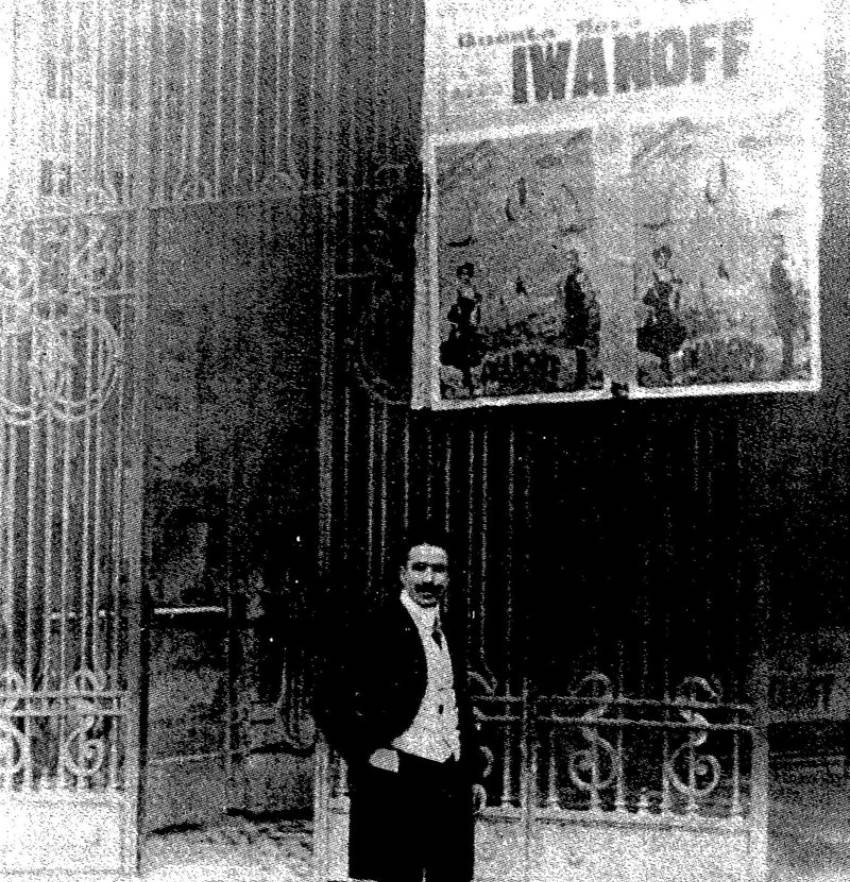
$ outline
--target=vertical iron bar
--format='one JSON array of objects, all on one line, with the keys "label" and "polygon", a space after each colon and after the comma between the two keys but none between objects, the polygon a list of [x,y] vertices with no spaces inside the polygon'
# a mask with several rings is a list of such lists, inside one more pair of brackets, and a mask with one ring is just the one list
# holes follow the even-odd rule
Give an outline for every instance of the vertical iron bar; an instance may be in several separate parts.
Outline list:
[{"label": "vertical iron bar", "polygon": [[697,801],[695,796],[696,790],[696,757],[694,741],[694,730],[689,728],[687,731],[688,743],[688,803],[686,809],[687,815],[695,815],[698,811]]},{"label": "vertical iron bar", "polygon": [[557,779],[556,732],[556,725],[552,722],[549,727],[548,738],[548,762],[547,789],[546,808],[559,811],[560,807],[558,796]]},{"label": "vertical iron bar", "polygon": [[372,84],[372,113],[371,117],[372,131],[371,157],[373,165],[380,165],[379,155],[382,102],[383,93],[381,80],[382,68],[380,61],[384,58],[384,51],[382,43],[381,22],[381,8],[383,0],[374,0],[374,16],[372,53],[374,76]]},{"label": "vertical iron bar", "polygon": [[396,98],[400,87],[404,91],[404,85],[398,81],[395,63],[399,56],[394,42],[395,38],[395,0],[387,0],[387,48],[384,54],[387,60],[388,73],[387,80],[387,96],[392,98],[392,102],[383,117],[386,123],[385,141],[390,149],[399,143],[395,137],[395,129],[400,123]]},{"label": "vertical iron bar", "polygon": [[[669,765],[670,759],[669,730],[664,726],[662,738],[662,777],[661,782],[662,790],[661,805],[660,809],[663,816],[669,813],[672,807],[670,783],[669,776],[675,772]],[[669,683],[665,674],[664,691],[664,722],[670,722],[670,704]]]},{"label": "vertical iron bar", "polygon": [[[203,72],[203,0],[196,0],[195,14],[192,32],[194,39],[192,66],[193,70],[191,100],[192,135],[191,144],[191,176],[194,186],[200,186],[201,172],[200,166],[201,144],[201,92],[205,84],[202,78]],[[188,108],[184,108],[184,115],[188,116]],[[189,65],[187,58],[187,70]]]},{"label": "vertical iron bar", "polygon": [[274,39],[275,75],[274,98],[273,167],[274,174],[280,173],[281,163],[281,116],[282,94],[281,90],[282,74],[282,0],[274,0]]},{"label": "vertical iron bar", "polygon": [[118,333],[121,350],[116,388],[115,457],[112,522],[113,540],[113,571],[110,608],[111,612],[111,651],[106,682],[109,688],[117,691],[120,687],[119,678],[120,624],[123,611],[121,605],[121,563],[123,551],[122,535],[124,484],[123,480],[125,419],[124,408],[126,392],[126,371],[129,366],[125,360],[125,352],[128,341],[127,330],[127,301],[131,288],[128,275],[128,266],[132,253],[131,237],[135,241],[135,232],[132,228],[130,216],[125,216],[122,223],[123,227],[120,260],[121,271],[120,278]]},{"label": "vertical iron bar", "polygon": [[[17,496],[16,492],[18,432],[11,422],[8,427],[4,426],[4,434],[9,433],[5,460],[7,467],[5,496],[7,500],[4,510],[6,525],[6,546],[5,550],[6,568],[6,594],[12,605],[10,615],[14,623],[15,605],[17,595],[15,581],[15,525],[17,513]],[[18,359],[17,337],[11,347],[3,347],[4,365],[3,379],[8,382],[10,398],[14,394],[16,383],[15,373]],[[11,640],[8,647],[8,667],[12,669],[12,645]],[[4,368],[8,365],[8,371]]]},{"label": "vertical iron bar", "polygon": [[513,672],[513,660],[514,656],[513,645],[514,632],[513,623],[514,612],[513,607],[514,557],[513,555],[514,538],[516,479],[516,436],[514,427],[512,423],[508,431],[506,482],[506,526],[504,571],[506,575],[505,595],[504,644],[506,648],[505,670],[509,678]]},{"label": "vertical iron bar", "polygon": [[533,838],[535,777],[536,767],[531,716],[528,679],[523,675],[522,687],[520,750],[521,787],[520,796],[520,805],[523,821],[523,879],[528,881],[531,865],[531,850]]},{"label": "vertical iron bar", "polygon": [[[72,589],[70,584],[71,499],[70,501],[72,479],[71,470],[71,455],[72,441],[71,424],[69,420],[64,420],[61,535],[60,542],[60,593],[59,650],[60,657],[59,668],[59,682],[62,689],[68,680],[69,618],[69,600]],[[63,714],[59,721],[59,735],[58,758],[56,786],[62,790],[66,785],[67,781],[62,761],[66,722]]]},{"label": "vertical iron bar", "polygon": [[600,777],[599,773],[600,765],[600,758],[598,745],[599,731],[598,726],[595,721],[591,730],[593,734],[593,738],[591,742],[590,749],[592,759],[591,764],[591,777],[590,808],[591,812],[599,812],[601,808],[600,791]]},{"label": "vertical iron bar", "polygon": [[[105,673],[105,668],[99,663],[98,644],[98,630],[100,626],[100,583],[101,579],[100,552],[103,509],[103,478],[104,474],[103,463],[103,403],[101,396],[104,391],[100,385],[104,376],[103,355],[104,341],[99,338],[96,350],[95,364],[96,368],[95,376],[98,384],[97,392],[99,405],[94,417],[95,423],[94,503],[92,589],[91,657],[94,671],[100,676]],[[102,322],[107,323],[104,292],[99,299],[99,317]]]},{"label": "vertical iron bar", "polygon": [[252,194],[256,192],[258,180],[258,152],[259,136],[260,82],[261,32],[261,16],[262,6],[259,0],[254,0],[253,6],[254,20],[253,38],[254,42],[254,54],[253,58],[254,68],[252,106],[252,136],[251,159],[251,188]]},{"label": "vertical iron bar", "polygon": [[112,3],[107,2],[104,6],[102,19],[104,34],[103,42],[105,49],[101,56],[103,99],[103,158],[102,169],[104,189],[111,194],[114,189],[114,151],[111,147],[111,142],[114,138],[112,131],[112,122],[113,104],[112,99],[113,67],[116,54],[113,43],[114,33]]},{"label": "vertical iron bar", "polygon": [[[87,166],[88,178],[88,189],[95,189],[98,183],[97,164],[98,97],[99,89],[98,71],[100,56],[100,31],[99,0],[90,0],[91,4],[89,12],[89,38],[87,48],[89,55],[89,68],[91,77],[89,98],[88,102],[89,118],[87,122],[90,128],[89,133],[89,154]],[[85,189],[81,194],[84,203],[84,198]]]},{"label": "vertical iron bar", "polygon": [[434,505],[433,495],[432,477],[435,473],[434,464],[433,441],[433,430],[430,420],[426,423],[424,444],[425,450],[425,471],[424,484],[425,506],[425,517],[429,520],[433,517]]},{"label": "vertical iron bar", "polygon": [[307,150],[307,168],[304,178],[309,188],[315,188],[317,179],[316,158],[316,109],[319,102],[313,96],[317,96],[316,84],[317,80],[319,28],[319,0],[311,0],[309,80],[308,93],[311,97],[308,103]]},{"label": "vertical iron bar", "polygon": [[366,521],[367,526],[366,547],[366,571],[370,584],[372,584],[374,560],[374,550],[373,543],[375,514],[374,510],[375,496],[375,469],[376,465],[375,422],[375,405],[371,399],[368,403],[368,421],[367,425],[368,439]]},{"label": "vertical iron bar", "polygon": [[512,768],[512,754],[513,730],[514,722],[510,717],[513,712],[512,704],[509,700],[511,696],[510,684],[507,680],[504,685],[505,700],[503,713],[506,719],[503,724],[503,757],[501,807],[510,807],[513,795]]},{"label": "vertical iron bar", "polygon": [[[122,63],[124,69],[120,79],[121,87],[122,136],[121,141],[121,204],[128,204],[133,197],[130,169],[130,144],[134,141],[131,137],[131,96],[130,57],[131,29],[130,16],[125,8],[123,16]],[[146,201],[150,198],[150,193],[142,193],[139,198]],[[146,138],[152,137],[152,133],[145,133]]]},{"label": "vertical iron bar", "polygon": [[402,447],[403,466],[402,485],[402,524],[404,536],[408,534],[410,523],[411,467],[410,463],[411,455],[411,421],[410,414],[405,412],[404,419]]},{"label": "vertical iron bar", "polygon": [[222,169],[223,133],[223,76],[224,54],[224,0],[218,0],[216,24],[216,56],[215,89],[214,149],[214,191],[216,200],[221,200],[223,193],[223,173]]},{"label": "vertical iron bar", "polygon": [[[733,818],[740,818],[742,811],[741,801],[740,750],[740,740],[739,731],[734,731],[733,736],[732,779],[732,789],[730,813]],[[740,715],[737,711],[734,716],[734,721],[736,724],[740,723]]]},{"label": "vertical iron bar", "polygon": [[378,503],[379,513],[377,555],[380,569],[379,577],[383,583],[386,574],[383,570],[386,566],[388,482],[388,469],[389,465],[388,450],[388,423],[389,417],[387,405],[382,402],[378,411],[379,417],[380,435],[378,441],[380,476],[378,485],[379,497]]},{"label": "vertical iron bar", "polygon": [[[360,117],[355,103],[358,97],[356,86],[358,81],[355,70],[359,76],[359,71],[354,62],[356,56],[353,45],[347,48],[352,60],[350,78],[347,93],[348,112],[346,120],[348,138],[346,151],[347,157],[344,185],[347,192],[347,208],[349,223],[347,238],[349,249],[348,267],[352,272],[355,268],[353,219],[356,205],[355,184],[358,157],[362,147],[359,138],[358,124]],[[359,0],[350,0],[350,16],[353,23],[358,22]],[[356,24],[352,24],[348,33],[348,39],[353,43],[355,34],[359,32]]]},{"label": "vertical iron bar", "polygon": [[[474,571],[475,551],[473,540],[474,538],[475,524],[477,462],[476,451],[476,432],[475,427],[471,426],[466,429],[467,451],[467,492],[466,521],[465,525],[466,533],[465,549],[466,553],[466,564],[465,568],[467,583],[464,595],[468,605],[472,603],[476,580]],[[468,610],[463,621],[469,622]]]},{"label": "vertical iron bar", "polygon": [[313,820],[314,832],[313,836],[314,858],[312,865],[312,882],[325,882],[331,877],[331,852],[332,846],[330,828],[331,820],[330,803],[333,796],[333,785],[330,749],[326,741],[320,736],[316,744],[313,763]]},{"label": "vertical iron bar", "polygon": [[[192,3],[199,3],[199,0],[191,0],[186,5],[186,17],[184,21],[178,21],[174,36],[181,34],[183,50],[180,60],[180,64],[183,71],[183,99],[177,111],[180,122],[180,159],[175,176],[177,186],[184,186],[189,181],[196,182],[192,176],[194,169],[194,162],[190,161],[189,154],[195,151],[191,145],[192,137],[189,130],[189,125],[193,115],[188,111],[192,104],[193,80],[192,61],[192,51],[194,47],[195,17],[192,13]],[[167,77],[169,65],[166,59],[164,66],[163,76]],[[180,198],[180,193],[174,192],[175,200]]]},{"label": "vertical iron bar", "polygon": [[286,166],[288,170],[294,168],[294,163],[292,153],[294,90],[293,78],[294,66],[295,32],[296,0],[288,0],[287,61],[286,123]]},{"label": "vertical iron bar", "polygon": [[45,484],[43,534],[44,546],[43,550],[42,591],[43,604],[42,609],[43,631],[42,659],[43,681],[45,690],[54,688],[52,680],[53,600],[52,594],[53,576],[53,534],[54,500],[53,481],[55,465],[54,434],[55,427],[53,414],[48,413],[45,418],[45,458],[44,468]]},{"label": "vertical iron bar", "polygon": [[[320,434],[319,454],[320,462],[320,516],[318,550],[318,565],[320,578],[327,579],[330,567],[330,546],[332,537],[336,416],[335,383],[337,363],[336,255],[335,250],[337,243],[335,225],[338,219],[337,190],[336,186],[338,113],[337,102],[338,76],[338,54],[329,47],[326,67],[331,82],[325,106],[330,109],[323,121],[322,144],[322,171],[326,176],[320,198],[321,222],[325,237],[321,265],[321,319]],[[317,763],[319,812],[316,821],[321,824],[323,817],[328,820],[329,788],[332,772],[326,750],[323,766]],[[292,79],[290,74],[287,83],[287,171],[292,170],[291,143],[291,119]],[[331,0],[328,11],[328,32],[337,41],[339,22],[339,0]],[[320,841],[319,859],[316,863],[318,873],[328,866],[322,861],[330,856],[329,837],[325,836]],[[289,1],[289,24],[290,32],[288,66],[292,64],[294,0]],[[350,436],[352,419],[350,398],[346,394],[344,434]],[[349,478],[346,473],[343,490],[344,504],[348,505]],[[348,469],[350,448],[347,442],[343,454],[344,470]],[[345,540],[345,551],[347,556],[349,542]]]},{"label": "vertical iron bar", "polygon": [[480,530],[479,583],[479,591],[477,608],[475,612],[478,618],[478,657],[488,671],[489,667],[486,663],[486,637],[487,583],[489,539],[489,506],[490,500],[488,479],[490,466],[489,425],[485,425],[482,430],[481,451],[480,484],[481,490],[479,514]]},{"label": "vertical iron bar", "polygon": [[[351,446],[353,417],[352,410],[351,389],[347,386],[343,389],[342,416],[343,426],[341,468],[342,491],[340,528],[342,532],[342,548],[343,554],[341,562],[347,566],[350,560],[351,488]],[[327,440],[328,445],[333,446],[333,438],[332,433]],[[329,474],[324,477],[331,483],[333,477]],[[329,427],[328,432],[332,432],[333,428]],[[334,367],[328,366],[329,372]],[[329,493],[334,492],[331,486]]]},{"label": "vertical iron bar", "polygon": [[[81,553],[80,576],[80,626],[79,630],[80,650],[79,670],[84,670],[91,659],[90,648],[85,641],[88,629],[89,603],[89,593],[91,589],[90,568],[97,551],[90,545],[92,466],[92,417],[87,414],[83,422],[84,430],[82,509]],[[93,356],[92,307],[90,296],[86,302],[86,307],[85,390],[85,400],[87,404],[92,401],[93,378]]]},{"label": "vertical iron bar", "polygon": [[768,738],[770,670],[769,666],[768,641],[770,618],[770,587],[764,547],[758,541],[754,550],[756,566],[756,590],[754,616],[753,620],[763,625],[757,631],[751,667],[750,691],[755,709],[753,723],[750,773],[750,810],[749,817],[751,837],[751,877],[760,882],[767,876],[768,827],[769,749]]},{"label": "vertical iron bar", "polygon": [[159,19],[162,63],[157,71],[159,82],[160,128],[160,152],[159,159],[160,163],[158,187],[158,201],[163,204],[170,200],[167,192],[166,175],[170,160],[168,149],[169,139],[168,127],[169,123],[168,106],[169,108],[167,77],[171,66],[168,59],[169,42],[168,37],[169,31],[168,0],[152,0],[153,4],[160,2],[160,14]]},{"label": "vertical iron bar", "polygon": [[[625,781],[624,780],[624,757],[625,727],[623,723],[625,716],[622,704],[618,703],[617,709],[617,717],[619,724],[617,728],[616,765],[614,770],[615,778],[615,802],[614,807],[616,812],[623,812],[627,810]],[[624,697],[622,690],[622,668],[618,673],[618,682],[616,696],[618,702]]]},{"label": "vertical iron bar", "polygon": [[236,43],[235,66],[234,125],[234,160],[233,179],[234,197],[239,194],[241,163],[242,135],[242,115],[244,59],[244,14],[245,0],[236,0],[236,30],[235,35]]},{"label": "vertical iron bar", "polygon": [[[143,684],[142,657],[142,575],[141,571],[143,490],[142,454],[145,437],[145,391],[148,387],[147,352],[147,297],[149,274],[147,258],[150,224],[150,211],[141,199],[136,209],[133,288],[136,304],[133,317],[131,365],[129,358],[127,365],[133,377],[125,457],[122,463],[124,517],[120,523],[124,532],[121,565],[126,598],[126,639],[123,643],[126,668],[125,714],[120,718],[124,736],[123,787],[129,817],[121,857],[122,870],[126,873],[136,872],[138,859],[137,819],[140,766],[140,702]],[[134,64],[139,90],[139,107],[134,119],[140,147],[135,154],[140,194],[147,194],[150,188],[151,168],[150,146],[146,134],[150,128],[152,95],[151,90],[151,37],[154,9],[152,0],[141,0],[132,10],[137,15],[133,31],[139,43],[131,57],[137,60]]]},{"label": "vertical iron bar", "polygon": [[[33,600],[35,573],[35,528],[37,436],[38,422],[33,420],[29,426],[29,438],[27,466],[25,590],[25,663],[24,668],[26,689],[30,695],[26,704],[27,713],[25,717],[25,737],[27,744],[31,744],[34,736],[33,725],[33,713],[35,704],[31,695],[36,688],[34,676],[34,653]],[[27,762],[24,771],[24,790],[31,790],[33,786],[33,773],[32,762]],[[29,376],[29,401],[34,404],[36,398],[36,388],[32,370]],[[33,348],[37,342],[34,331],[31,337]]]}]

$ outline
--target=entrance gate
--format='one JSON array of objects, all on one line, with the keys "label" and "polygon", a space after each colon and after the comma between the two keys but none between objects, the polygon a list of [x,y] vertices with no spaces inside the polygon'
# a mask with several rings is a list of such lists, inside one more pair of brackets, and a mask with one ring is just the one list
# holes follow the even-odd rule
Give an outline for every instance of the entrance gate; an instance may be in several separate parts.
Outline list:
[{"label": "entrance gate", "polygon": [[14,0],[0,10],[0,360],[0,874],[78,868],[112,872],[134,868],[137,782],[142,380],[146,278],[147,99],[148,5],[130,0],[106,3],[65,0]]},{"label": "entrance gate", "polygon": [[[167,617],[250,610],[248,586],[263,582],[260,555],[224,560],[222,549],[252,548],[251,502],[268,496],[263,467],[274,465],[268,428],[303,420],[306,407],[280,391],[312,371],[304,351],[267,343],[277,328],[312,329],[327,255],[327,169],[333,160],[336,3],[319,0],[5,0],[0,5],[0,873],[51,871],[130,872],[137,867],[137,808],[140,772],[140,694],[144,677],[143,629],[152,613],[142,601],[148,591]],[[230,533],[211,537],[219,595],[206,603],[164,568],[143,580],[142,485],[149,528],[152,485],[198,465],[197,484],[229,462],[242,462],[230,496],[214,499]],[[229,694],[205,750],[223,788],[234,787],[230,768],[247,748],[232,736],[242,725]],[[210,507],[203,498],[198,521],[180,522],[189,505],[174,514],[189,552],[206,537],[202,522]],[[209,423],[199,426],[195,367],[205,358],[211,383],[205,390]],[[232,330],[223,354],[212,333],[222,325]],[[287,671],[280,710],[287,711],[294,674]],[[210,690],[205,683],[185,701],[198,704]],[[242,443],[245,456],[227,458]]]}]

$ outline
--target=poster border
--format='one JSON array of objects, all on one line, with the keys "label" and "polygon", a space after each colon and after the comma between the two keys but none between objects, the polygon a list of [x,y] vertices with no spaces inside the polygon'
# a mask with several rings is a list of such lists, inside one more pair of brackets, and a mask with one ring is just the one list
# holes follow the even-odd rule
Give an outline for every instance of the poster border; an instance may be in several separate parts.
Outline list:
[{"label": "poster border", "polygon": [[[426,183],[417,250],[413,407],[444,411],[517,405],[578,403],[611,399],[648,400],[811,392],[822,389],[822,343],[820,273],[819,261],[824,205],[822,173],[826,143],[823,118],[826,97],[822,70],[792,99],[780,93],[759,107],[758,118],[789,112],[798,113],[808,125],[808,142],[815,152],[806,168],[808,197],[801,206],[806,232],[804,239],[808,261],[806,280],[809,290],[810,376],[804,379],[729,382],[680,386],[639,387],[635,373],[625,390],[605,373],[602,389],[505,395],[485,395],[454,399],[442,397],[440,375],[439,209],[440,195],[437,180],[437,151],[441,146],[520,137],[542,136],[587,128],[593,137],[615,119],[618,128],[633,131],[639,126],[659,124],[681,116],[712,125],[746,123],[751,108],[746,101],[710,102],[705,94],[679,94],[673,106],[651,101],[649,107],[635,94],[560,108],[560,112],[524,121],[515,120],[496,125],[433,130],[439,119],[427,116],[428,100],[423,105],[422,160]],[[426,334],[426,345],[416,344]]]}]

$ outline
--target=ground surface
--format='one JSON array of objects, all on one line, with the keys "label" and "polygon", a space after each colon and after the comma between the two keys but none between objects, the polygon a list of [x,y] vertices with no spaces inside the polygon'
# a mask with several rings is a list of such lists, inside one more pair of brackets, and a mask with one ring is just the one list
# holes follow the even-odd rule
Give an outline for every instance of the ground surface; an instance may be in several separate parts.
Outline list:
[{"label": "ground surface", "polygon": [[[261,818],[228,817],[215,827],[157,833],[148,837],[145,851],[147,856],[142,869],[144,882],[300,882],[310,878],[311,832],[310,822]],[[850,882],[850,779],[828,770],[814,770],[796,778],[792,776],[775,784],[771,800],[769,834],[769,882]]]}]

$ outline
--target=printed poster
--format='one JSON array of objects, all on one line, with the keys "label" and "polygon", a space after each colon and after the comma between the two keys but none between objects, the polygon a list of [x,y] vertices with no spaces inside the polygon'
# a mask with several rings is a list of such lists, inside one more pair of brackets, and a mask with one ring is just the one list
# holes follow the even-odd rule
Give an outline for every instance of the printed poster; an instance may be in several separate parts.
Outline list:
[{"label": "printed poster", "polygon": [[418,251],[418,279],[414,366],[414,405],[443,408],[555,401],[816,390],[820,383],[817,257],[821,211],[820,168],[823,143],[822,25],[817,5],[778,10],[759,3],[585,3],[487,4],[469,1],[429,3],[427,22],[424,163],[429,184]]}]

